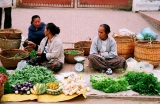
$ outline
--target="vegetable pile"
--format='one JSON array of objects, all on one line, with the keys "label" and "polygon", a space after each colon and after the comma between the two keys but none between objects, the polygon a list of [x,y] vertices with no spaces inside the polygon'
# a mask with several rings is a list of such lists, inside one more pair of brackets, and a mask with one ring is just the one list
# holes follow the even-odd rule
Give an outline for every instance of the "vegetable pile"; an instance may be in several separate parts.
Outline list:
[{"label": "vegetable pile", "polygon": [[129,90],[130,89],[139,93],[139,94],[152,95],[160,95],[160,82],[158,82],[158,79],[152,74],[148,74],[144,72],[140,72],[130,71],[129,72],[123,75],[116,78],[109,78],[105,76],[103,75],[105,74],[94,74],[90,75],[90,82],[92,82],[92,87],[95,89],[108,93],[113,93],[121,91]]},{"label": "vegetable pile", "polygon": [[23,93],[27,94],[30,94],[31,92],[30,93],[30,88],[33,88],[33,84],[29,81],[24,82],[26,83],[18,83],[15,85],[10,86],[12,87],[12,89],[13,93],[18,94],[25,94]]},{"label": "vegetable pile", "polygon": [[92,82],[92,87],[95,89],[108,93],[115,93],[120,91],[124,91],[128,90],[128,84],[129,86],[127,79],[126,81],[125,77],[111,78],[107,77],[103,74],[93,74],[91,75],[90,76],[90,82]]},{"label": "vegetable pile", "polygon": [[28,65],[19,70],[15,70],[15,72],[11,75],[9,77],[9,83],[12,85],[16,85],[18,83],[24,83],[29,80],[31,83],[35,85],[37,83],[43,83],[54,82],[56,80],[55,76],[51,70],[49,70],[45,67],[39,66],[34,66]]},{"label": "vegetable pile", "polygon": [[134,91],[138,92],[139,94],[154,95],[160,95],[160,82],[157,81],[159,80],[155,77],[154,76],[153,74],[147,74],[144,72],[137,72],[131,71],[127,73],[124,75],[124,76],[128,82],[130,86],[130,88]]}]

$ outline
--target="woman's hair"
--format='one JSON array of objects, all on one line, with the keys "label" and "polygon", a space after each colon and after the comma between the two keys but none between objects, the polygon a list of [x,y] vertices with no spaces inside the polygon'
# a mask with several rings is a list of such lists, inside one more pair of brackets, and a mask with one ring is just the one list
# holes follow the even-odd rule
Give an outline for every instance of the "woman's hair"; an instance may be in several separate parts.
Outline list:
[{"label": "woman's hair", "polygon": [[31,19],[31,24],[32,24],[35,18],[39,18],[40,20],[40,16],[38,15],[33,15]]},{"label": "woman's hair", "polygon": [[105,31],[105,33],[108,33],[106,34],[110,33],[110,29],[109,25],[105,24],[101,24],[100,26],[104,27]]},{"label": "woman's hair", "polygon": [[61,33],[60,32],[59,26],[58,28],[54,23],[49,23],[46,25],[46,29],[49,30],[50,30],[50,31],[53,35]]}]

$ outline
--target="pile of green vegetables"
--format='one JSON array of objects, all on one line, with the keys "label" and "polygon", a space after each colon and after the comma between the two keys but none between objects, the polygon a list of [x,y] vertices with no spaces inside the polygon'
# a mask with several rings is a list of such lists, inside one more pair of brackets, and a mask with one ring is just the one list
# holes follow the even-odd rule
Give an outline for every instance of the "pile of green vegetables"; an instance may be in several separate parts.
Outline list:
[{"label": "pile of green vegetables", "polygon": [[72,50],[64,52],[64,54],[81,54],[81,52],[77,50]]},{"label": "pile of green vegetables", "polygon": [[120,76],[117,78],[111,78],[107,77],[102,74],[91,74],[90,77],[90,82],[92,83],[92,87],[95,89],[108,93],[113,93],[121,91],[125,91],[130,89],[139,93],[139,94],[152,95],[160,95],[160,82],[158,82],[158,79],[152,74],[148,74],[144,72],[139,72],[131,71],[121,76]]},{"label": "pile of green vegetables", "polygon": [[128,82],[130,86],[130,90],[131,89],[134,91],[138,92],[139,94],[152,95],[160,95],[160,81],[159,83],[157,77],[153,77],[155,76],[151,73],[152,74],[147,74],[144,72],[137,72],[131,71],[127,73],[124,75],[124,76]]},{"label": "pile of green vegetables", "polygon": [[129,85],[127,81],[124,77],[112,78],[107,77],[103,74],[94,74],[90,75],[90,82],[92,82],[92,87],[95,89],[108,93],[115,93],[120,91],[124,91],[128,90],[128,85]]},{"label": "pile of green vegetables", "polygon": [[9,76],[9,83],[12,85],[16,85],[18,83],[26,83],[24,82],[29,81],[34,85],[37,83],[45,83],[57,81],[56,80],[55,76],[52,71],[47,69],[46,67],[40,66],[34,66],[28,65],[19,70],[15,70],[15,72]]}]

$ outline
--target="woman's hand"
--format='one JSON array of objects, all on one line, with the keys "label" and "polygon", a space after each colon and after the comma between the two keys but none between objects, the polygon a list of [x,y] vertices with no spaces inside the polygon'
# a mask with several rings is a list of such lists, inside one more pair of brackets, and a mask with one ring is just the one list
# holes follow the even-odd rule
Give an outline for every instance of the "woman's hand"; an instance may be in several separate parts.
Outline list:
[{"label": "woman's hand", "polygon": [[42,55],[42,52],[37,52],[37,55],[40,56]]},{"label": "woman's hand", "polygon": [[31,41],[26,41],[28,42],[28,46],[35,48],[36,46],[36,44],[35,43]]},{"label": "woman's hand", "polygon": [[99,50],[98,54],[101,56],[101,52]]}]

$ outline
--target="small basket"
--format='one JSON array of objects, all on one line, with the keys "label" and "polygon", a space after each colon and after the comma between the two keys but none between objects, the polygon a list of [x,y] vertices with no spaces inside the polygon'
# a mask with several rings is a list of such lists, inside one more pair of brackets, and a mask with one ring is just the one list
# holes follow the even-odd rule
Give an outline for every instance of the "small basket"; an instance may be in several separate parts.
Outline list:
[{"label": "small basket", "polygon": [[[76,62],[77,61],[73,58],[76,56],[84,56],[84,50],[83,49],[69,48],[68,49],[64,49],[65,61],[66,62],[71,64],[75,64]],[[67,54],[65,53],[73,50],[75,50],[81,53],[78,54]]]},{"label": "small basket", "polygon": [[4,94],[4,85],[3,85],[1,86],[0,87],[0,100],[1,98]]},{"label": "small basket", "polygon": [[34,48],[30,46],[26,46],[25,48],[24,46],[24,50],[28,52],[31,52]]},{"label": "small basket", "polygon": [[127,59],[134,56],[134,44],[135,40],[134,36],[113,36],[113,37],[115,40],[117,44],[117,51],[118,55],[124,57],[126,59]]},{"label": "small basket", "polygon": [[21,30],[15,29],[3,29],[5,30],[0,30],[0,38],[11,39],[21,39],[21,34],[22,34]]},{"label": "small basket", "polygon": [[[15,49],[4,49],[6,50],[2,50],[0,53],[0,59],[3,66],[7,69],[13,69],[17,67],[18,62],[19,62],[24,59],[28,58],[29,55],[28,52],[24,51],[25,50]],[[8,58],[8,56],[16,56],[18,54],[20,55],[18,56],[23,55],[24,55],[24,58]]]},{"label": "small basket", "polygon": [[19,49],[20,48],[21,40],[22,39],[6,39],[0,38],[0,48],[3,49]]},{"label": "small basket", "polygon": [[154,67],[158,67],[160,62],[160,42],[158,41],[154,41],[150,44],[149,42],[142,42],[138,41],[135,43],[134,56],[137,61],[146,61],[153,65]]},{"label": "small basket", "polygon": [[92,42],[90,41],[80,41],[75,43],[74,44],[74,48],[82,48],[84,51],[84,56],[88,56],[90,51],[90,47]]}]

